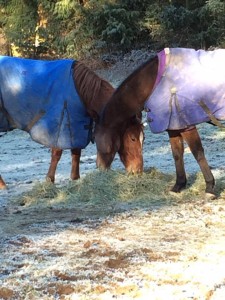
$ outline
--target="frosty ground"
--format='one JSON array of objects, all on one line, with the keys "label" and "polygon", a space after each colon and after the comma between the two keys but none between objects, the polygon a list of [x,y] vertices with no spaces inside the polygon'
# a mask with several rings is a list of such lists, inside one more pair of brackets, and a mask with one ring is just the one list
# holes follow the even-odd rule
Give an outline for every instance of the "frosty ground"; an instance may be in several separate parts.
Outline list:
[{"label": "frosty ground", "polygon": [[[56,187],[60,191],[69,186],[68,199],[75,199],[68,203],[63,197],[64,193],[50,195],[41,189],[40,200],[35,202],[36,193],[35,186],[44,183],[50,160],[50,150],[32,141],[27,133],[17,130],[1,137],[1,154],[0,161],[1,173],[8,185],[8,189],[0,192],[0,262],[0,299],[88,299],[119,299],[184,300],[188,299],[205,300],[218,300],[225,299],[225,171],[225,132],[207,124],[198,125],[207,158],[217,181],[217,200],[204,199],[204,180],[199,172],[199,168],[187,146],[185,150],[185,164],[189,182],[187,190],[178,195],[167,192],[174,182],[175,168],[166,132],[154,136],[146,126],[145,131],[146,138],[143,151],[145,168],[143,177],[129,179],[123,172],[123,167],[117,156],[112,167],[112,174],[101,175],[96,169],[95,164],[96,154],[95,145],[90,144],[82,153],[81,164],[81,179],[75,188],[91,190],[91,185],[95,187],[90,194],[104,193],[104,186],[100,184],[100,180],[110,181],[115,180],[118,195],[111,199],[109,194],[95,202],[88,202],[88,198],[76,202],[77,192],[70,185],[70,151],[64,152],[56,173]],[[118,74],[116,69],[107,70],[107,78],[115,84],[126,74]],[[122,186],[128,184],[128,180],[132,181],[131,199],[124,198]],[[142,178],[144,185],[138,194],[134,193],[142,183]],[[100,73],[106,77],[105,70]],[[32,195],[25,197],[28,192]]]}]

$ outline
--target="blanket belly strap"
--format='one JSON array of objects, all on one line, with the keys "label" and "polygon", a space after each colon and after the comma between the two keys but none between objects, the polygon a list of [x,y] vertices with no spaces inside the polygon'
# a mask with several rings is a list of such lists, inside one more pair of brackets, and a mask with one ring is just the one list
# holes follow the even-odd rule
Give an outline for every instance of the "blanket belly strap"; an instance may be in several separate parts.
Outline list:
[{"label": "blanket belly strap", "polygon": [[221,129],[225,129],[225,126],[217,119],[215,117],[212,113],[208,107],[204,102],[202,99],[200,102],[199,100],[199,104],[209,117],[213,125],[214,124],[216,126],[220,127]]}]

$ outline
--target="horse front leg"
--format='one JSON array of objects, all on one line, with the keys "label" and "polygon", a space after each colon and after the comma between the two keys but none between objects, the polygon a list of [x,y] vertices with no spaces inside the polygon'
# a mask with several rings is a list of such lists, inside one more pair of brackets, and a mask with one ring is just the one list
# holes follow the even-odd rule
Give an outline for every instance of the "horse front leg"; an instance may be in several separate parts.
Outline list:
[{"label": "horse front leg", "polygon": [[71,174],[71,178],[72,180],[76,180],[80,178],[79,168],[80,162],[81,153],[81,149],[75,148],[73,149],[71,149],[72,163]]},{"label": "horse front leg", "polygon": [[212,195],[215,195],[214,191],[215,181],[214,177],[209,166],[205,156],[204,151],[200,137],[196,128],[194,127],[193,129],[186,131],[182,132],[183,139],[186,141],[192,153],[196,160],[199,165],[204,177],[206,183],[206,187],[205,192]]},{"label": "horse front leg", "polygon": [[6,184],[3,179],[1,175],[0,176],[0,189],[6,189],[7,188]]},{"label": "horse front leg", "polygon": [[57,166],[62,154],[63,150],[58,148],[52,148],[51,151],[51,160],[48,172],[46,176],[46,181],[49,181],[53,183],[55,182],[55,175]]},{"label": "horse front leg", "polygon": [[180,131],[176,130],[170,131],[172,130],[168,130],[168,133],[170,141],[173,156],[175,164],[176,172],[176,182],[171,191],[177,193],[181,191],[181,190],[185,188],[187,180],[184,165],[183,155],[184,153],[184,144],[183,139],[180,133]]}]

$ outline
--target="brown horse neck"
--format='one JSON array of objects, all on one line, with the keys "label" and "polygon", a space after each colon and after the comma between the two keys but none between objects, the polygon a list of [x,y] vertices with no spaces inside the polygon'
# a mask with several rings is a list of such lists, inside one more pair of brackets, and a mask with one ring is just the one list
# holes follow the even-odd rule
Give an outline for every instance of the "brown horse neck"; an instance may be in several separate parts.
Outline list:
[{"label": "brown horse neck", "polygon": [[96,73],[89,69],[86,65],[81,62],[76,62],[74,69],[74,79],[76,88],[79,95],[84,104],[88,111],[94,111],[99,114],[103,107],[114,92],[114,89],[110,83],[99,77]]},{"label": "brown horse neck", "polygon": [[122,123],[143,110],[144,104],[151,93],[154,87],[155,82],[157,77],[158,69],[158,56],[155,56],[149,60],[135,70],[132,74],[128,76],[116,90],[105,107],[101,117],[101,122],[105,125],[111,127],[111,123],[114,127],[119,127]]}]

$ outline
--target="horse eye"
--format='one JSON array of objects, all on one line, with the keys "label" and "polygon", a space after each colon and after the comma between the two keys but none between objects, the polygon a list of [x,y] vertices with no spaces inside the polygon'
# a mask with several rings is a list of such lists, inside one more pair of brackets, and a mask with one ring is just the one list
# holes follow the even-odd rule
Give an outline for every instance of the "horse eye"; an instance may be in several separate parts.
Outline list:
[{"label": "horse eye", "polygon": [[131,139],[134,143],[136,139],[135,138],[135,137],[131,137]]}]

